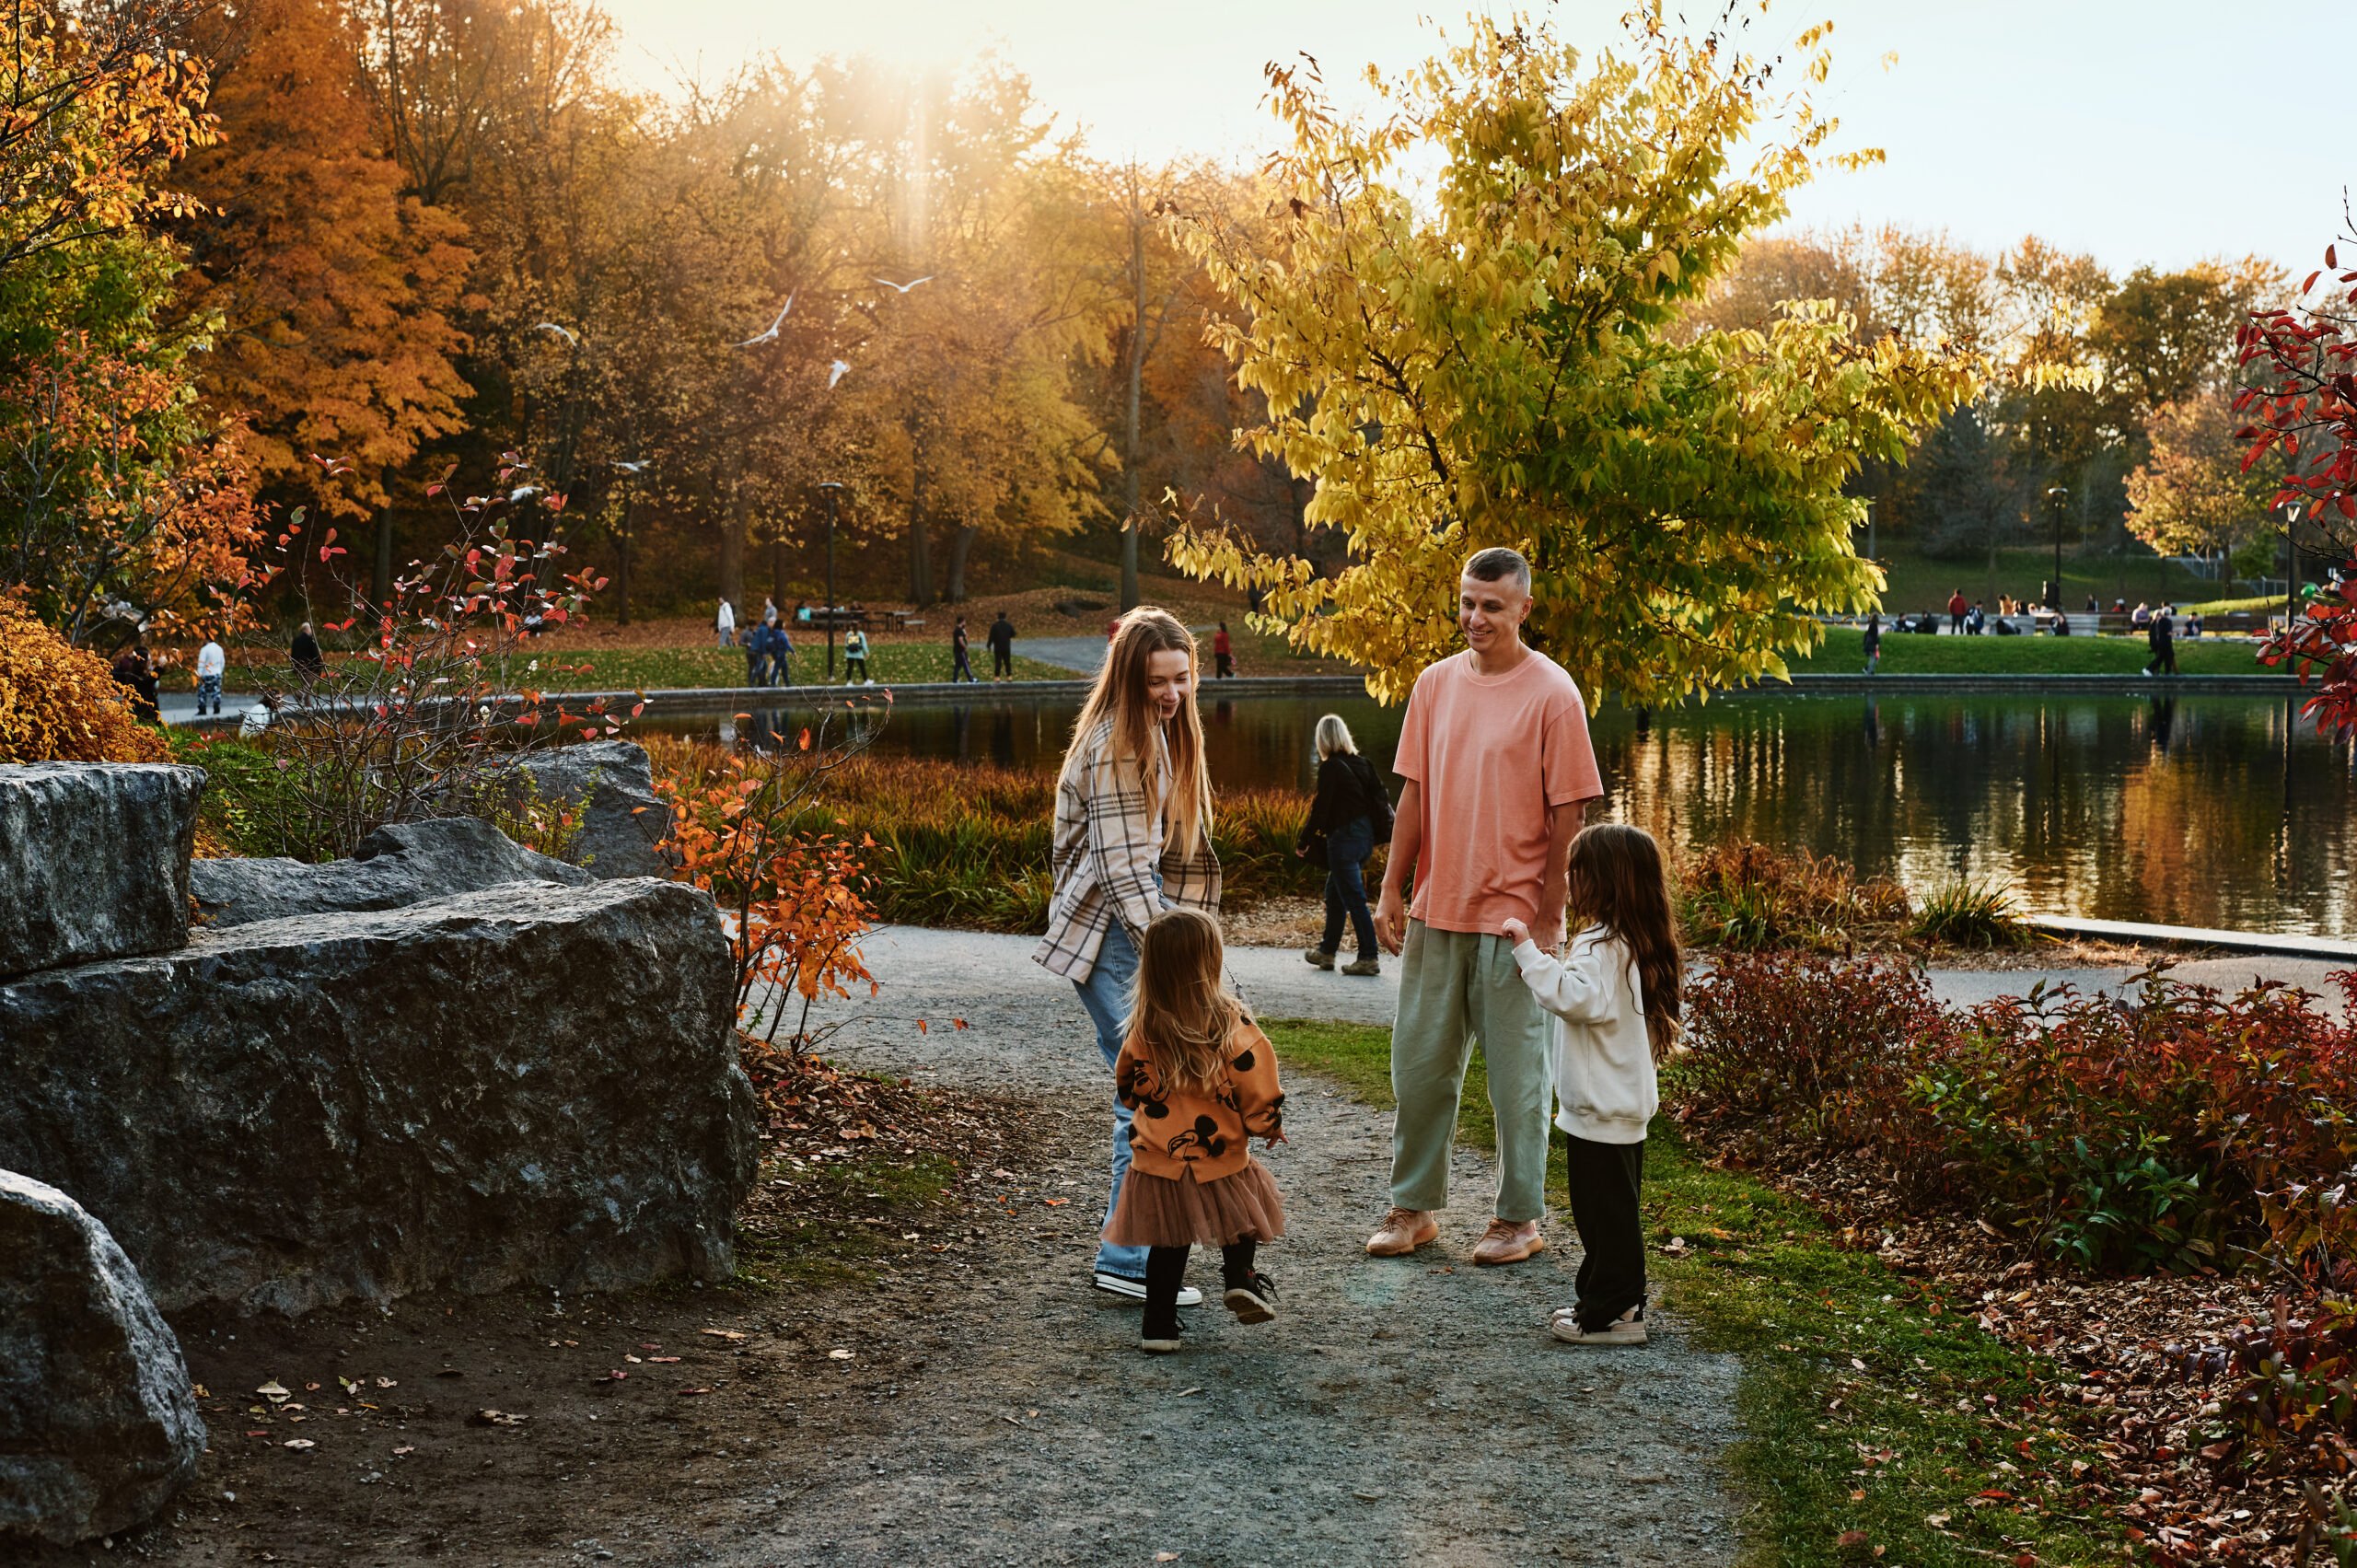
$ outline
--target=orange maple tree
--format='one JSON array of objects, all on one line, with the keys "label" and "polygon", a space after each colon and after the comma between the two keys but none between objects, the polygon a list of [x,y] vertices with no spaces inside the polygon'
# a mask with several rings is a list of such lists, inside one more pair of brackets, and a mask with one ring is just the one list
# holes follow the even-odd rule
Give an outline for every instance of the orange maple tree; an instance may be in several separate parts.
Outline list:
[{"label": "orange maple tree", "polygon": [[[404,194],[401,168],[380,151],[362,76],[357,29],[347,9],[328,0],[254,0],[231,17],[207,11],[193,29],[216,74],[210,105],[222,131],[215,144],[190,153],[177,179],[206,209],[201,218],[173,226],[190,267],[177,282],[181,318],[217,320],[211,351],[196,362],[201,389],[215,409],[248,417],[250,459],[263,481],[304,489],[314,510],[356,517],[387,505],[385,475],[409,462],[422,443],[460,428],[459,401],[470,391],[453,364],[467,340],[451,319],[473,258],[459,216]],[[311,452],[334,453],[343,472],[337,482],[305,459]]]}]

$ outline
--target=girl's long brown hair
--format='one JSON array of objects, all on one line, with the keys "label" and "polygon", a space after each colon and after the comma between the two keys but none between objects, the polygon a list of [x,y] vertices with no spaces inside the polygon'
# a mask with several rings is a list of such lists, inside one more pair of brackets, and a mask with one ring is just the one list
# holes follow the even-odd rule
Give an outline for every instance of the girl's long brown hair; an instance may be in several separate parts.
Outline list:
[{"label": "girl's long brown hair", "polygon": [[1182,907],[1165,911],[1146,926],[1140,952],[1134,999],[1125,1032],[1170,1086],[1215,1090],[1224,1076],[1227,1041],[1246,1014],[1242,1004],[1223,983],[1224,948],[1217,921],[1199,910]]},{"label": "girl's long brown hair", "polygon": [[1170,841],[1184,856],[1193,856],[1211,824],[1210,793],[1200,716],[1192,690],[1164,733],[1171,771],[1170,799],[1163,800],[1153,733],[1160,725],[1147,696],[1148,657],[1157,651],[1182,651],[1188,655],[1190,675],[1201,668],[1196,640],[1180,621],[1162,610],[1144,606],[1123,616],[1074,729],[1061,776],[1069,777],[1079,764],[1087,738],[1107,719],[1112,720],[1112,756],[1133,761],[1139,768],[1149,816],[1162,816],[1170,829]]},{"label": "girl's long brown hair", "polygon": [[1682,959],[1664,858],[1655,839],[1643,830],[1627,824],[1605,823],[1587,826],[1575,837],[1569,856],[1569,906],[1581,924],[1601,925],[1628,947],[1641,987],[1652,1054],[1657,1063],[1668,1058],[1681,1031]]}]

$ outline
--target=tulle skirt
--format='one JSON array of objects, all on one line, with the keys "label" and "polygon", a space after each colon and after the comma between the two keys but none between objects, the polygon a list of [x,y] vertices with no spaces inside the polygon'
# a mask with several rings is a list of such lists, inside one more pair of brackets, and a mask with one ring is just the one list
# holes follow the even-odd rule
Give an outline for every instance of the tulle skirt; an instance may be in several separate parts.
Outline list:
[{"label": "tulle skirt", "polygon": [[1283,1236],[1284,1224],[1283,1198],[1267,1169],[1249,1156],[1243,1169],[1232,1175],[1199,1184],[1191,1168],[1177,1179],[1155,1176],[1132,1167],[1127,1174],[1112,1214],[1102,1232],[1106,1240],[1117,1245],[1167,1247],[1196,1245],[1220,1247],[1248,1239],[1265,1242]]}]

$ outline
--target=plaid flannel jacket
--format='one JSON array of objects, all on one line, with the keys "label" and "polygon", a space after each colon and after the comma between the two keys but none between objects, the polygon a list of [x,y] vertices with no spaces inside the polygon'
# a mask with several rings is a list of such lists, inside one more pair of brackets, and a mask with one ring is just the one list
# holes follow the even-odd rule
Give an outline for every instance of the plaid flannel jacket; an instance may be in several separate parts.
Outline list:
[{"label": "plaid flannel jacket", "polygon": [[1053,887],[1047,935],[1032,958],[1048,970],[1078,982],[1086,982],[1111,922],[1119,917],[1133,943],[1140,941],[1144,926],[1166,907],[1184,904],[1216,914],[1221,892],[1220,866],[1209,841],[1208,819],[1195,855],[1185,857],[1172,842],[1160,859],[1161,890],[1156,892],[1152,849],[1152,822],[1147,813],[1142,767],[1136,760],[1117,760],[1110,755],[1113,726],[1108,719],[1086,737],[1079,763],[1059,784],[1052,845]]}]

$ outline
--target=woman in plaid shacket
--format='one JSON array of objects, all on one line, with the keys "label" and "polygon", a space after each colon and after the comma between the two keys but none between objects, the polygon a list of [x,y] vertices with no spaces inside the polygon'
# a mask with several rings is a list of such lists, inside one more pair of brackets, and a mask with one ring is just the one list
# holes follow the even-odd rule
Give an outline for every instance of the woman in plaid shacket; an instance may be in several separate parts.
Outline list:
[{"label": "woman in plaid shacket", "polygon": [[[1142,931],[1161,910],[1180,905],[1217,913],[1221,873],[1211,845],[1211,805],[1201,725],[1194,699],[1199,663],[1194,639],[1182,623],[1164,610],[1142,607],[1121,618],[1075,728],[1060,776],[1052,849],[1054,882],[1047,933],[1034,961],[1074,981],[1109,1075],[1122,1044]],[[1115,1294],[1144,1298],[1145,1249],[1101,1244],[1096,1265],[1095,1284]],[[1115,1102],[1109,1219],[1130,1163],[1129,1109]],[[1181,1294],[1181,1306],[1201,1300],[1192,1290]]]}]

